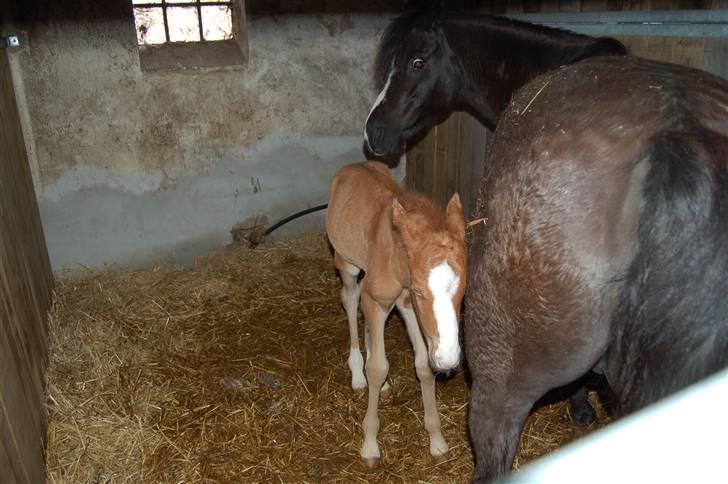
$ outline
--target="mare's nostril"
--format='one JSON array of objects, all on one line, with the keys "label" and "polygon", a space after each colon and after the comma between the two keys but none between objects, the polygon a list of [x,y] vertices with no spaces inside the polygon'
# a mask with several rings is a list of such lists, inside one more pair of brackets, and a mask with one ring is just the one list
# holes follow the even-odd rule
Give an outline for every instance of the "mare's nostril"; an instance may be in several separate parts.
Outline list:
[{"label": "mare's nostril", "polygon": [[375,132],[374,139],[375,143],[379,143],[383,140],[385,132],[385,131],[383,127],[377,127],[375,128]]}]

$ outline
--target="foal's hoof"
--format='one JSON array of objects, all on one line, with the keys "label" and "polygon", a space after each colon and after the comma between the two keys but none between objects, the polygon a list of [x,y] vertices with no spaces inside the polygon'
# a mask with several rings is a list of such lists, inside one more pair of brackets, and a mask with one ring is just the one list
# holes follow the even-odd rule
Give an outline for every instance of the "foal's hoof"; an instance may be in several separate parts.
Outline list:
[{"label": "foal's hoof", "polygon": [[447,454],[439,454],[435,455],[431,455],[433,463],[436,465],[440,464],[446,461],[447,459]]},{"label": "foal's hoof", "polygon": [[383,399],[389,398],[392,394],[393,393],[392,388],[388,383],[385,383],[382,387],[380,391],[380,398]]},{"label": "foal's hoof", "polygon": [[369,469],[373,469],[378,467],[380,463],[380,457],[368,457],[366,458],[362,458],[362,459],[365,464]]}]

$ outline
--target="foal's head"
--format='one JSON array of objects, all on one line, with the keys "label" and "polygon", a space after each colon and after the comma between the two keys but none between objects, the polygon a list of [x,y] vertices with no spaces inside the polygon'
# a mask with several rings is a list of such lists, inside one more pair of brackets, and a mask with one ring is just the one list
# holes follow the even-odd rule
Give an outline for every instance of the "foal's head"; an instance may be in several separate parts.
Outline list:
[{"label": "foal's head", "polygon": [[406,250],[410,274],[410,290],[413,305],[428,346],[431,365],[435,370],[447,370],[457,367],[460,361],[460,349],[458,324],[461,304],[466,284],[465,222],[459,197],[456,193],[449,202],[445,211],[424,197],[416,195],[404,195],[412,198],[393,201],[393,224],[400,235]]},{"label": "foal's head", "polygon": [[385,32],[380,43],[375,66],[375,76],[377,85],[381,90],[366,120],[364,134],[369,149],[376,155],[387,155],[399,152],[401,145],[419,135],[451,113],[464,77],[464,72],[460,62],[450,48],[440,24],[439,14],[404,14],[393,22]]}]

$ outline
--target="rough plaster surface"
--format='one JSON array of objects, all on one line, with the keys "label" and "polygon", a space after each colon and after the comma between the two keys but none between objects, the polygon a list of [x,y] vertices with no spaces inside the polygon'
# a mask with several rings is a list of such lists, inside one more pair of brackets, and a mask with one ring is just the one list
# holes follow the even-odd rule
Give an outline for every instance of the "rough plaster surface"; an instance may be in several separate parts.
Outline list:
[{"label": "rough plaster surface", "polygon": [[[81,263],[90,267],[110,263],[139,266],[168,262],[188,264],[197,256],[208,254],[231,241],[230,230],[234,224],[254,214],[266,214],[271,223],[295,212],[326,201],[329,178],[342,165],[360,157],[357,137],[312,138],[298,144],[279,145],[280,135],[274,134],[245,158],[253,160],[242,164],[238,159],[224,160],[204,174],[182,178],[173,189],[134,193],[123,188],[98,185],[71,191],[54,200],[42,200],[40,204],[51,258],[56,268],[69,267]],[[324,211],[302,218],[277,230],[274,235],[283,236],[304,228],[323,227]],[[132,178],[140,184],[153,184],[159,177],[151,174],[148,181]],[[68,177],[69,183],[75,186],[75,179]],[[54,183],[50,189],[60,191]],[[58,184],[66,183],[64,177]]]},{"label": "rough plaster surface", "polygon": [[[199,71],[141,72],[132,21],[53,22],[33,27],[25,48],[14,54],[23,88],[37,166],[36,188],[54,270],[79,264],[94,266],[102,264],[146,265],[164,261],[183,262],[228,243],[231,225],[254,215],[267,215],[270,221],[325,201],[329,178],[340,165],[363,159],[361,129],[373,97],[370,71],[376,42],[389,16],[339,14],[335,15],[290,15],[249,19],[250,61],[245,67]],[[304,217],[279,233],[321,224],[323,213]]]}]

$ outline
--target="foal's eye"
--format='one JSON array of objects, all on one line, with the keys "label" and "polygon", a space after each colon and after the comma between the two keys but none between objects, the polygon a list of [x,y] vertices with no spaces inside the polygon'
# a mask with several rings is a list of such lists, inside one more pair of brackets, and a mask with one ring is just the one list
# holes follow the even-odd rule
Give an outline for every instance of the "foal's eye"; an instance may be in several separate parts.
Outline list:
[{"label": "foal's eye", "polygon": [[425,66],[425,62],[423,59],[419,58],[415,58],[412,62],[412,66],[415,70],[419,70],[423,68]]}]

